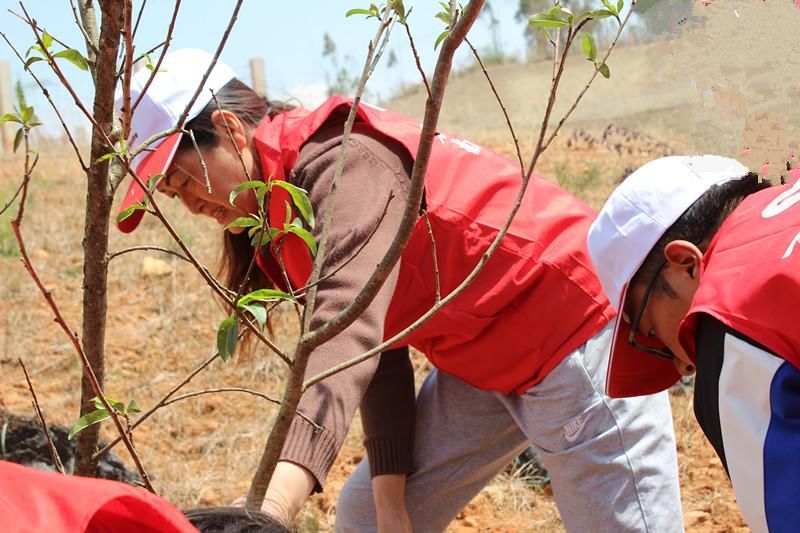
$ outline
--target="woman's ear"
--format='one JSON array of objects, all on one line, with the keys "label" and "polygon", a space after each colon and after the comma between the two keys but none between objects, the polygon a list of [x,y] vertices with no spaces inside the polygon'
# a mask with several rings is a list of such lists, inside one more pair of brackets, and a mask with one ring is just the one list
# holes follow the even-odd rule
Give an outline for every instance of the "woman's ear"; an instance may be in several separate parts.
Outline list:
[{"label": "woman's ear", "polygon": [[698,279],[702,260],[703,254],[697,246],[689,241],[681,240],[676,240],[668,243],[664,250],[665,259],[670,266],[675,269],[684,272],[692,279]]},{"label": "woman's ear", "polygon": [[211,115],[211,120],[220,139],[225,140],[232,140],[237,147],[241,152],[249,144],[248,131],[245,125],[236,114],[226,110],[215,110]]}]

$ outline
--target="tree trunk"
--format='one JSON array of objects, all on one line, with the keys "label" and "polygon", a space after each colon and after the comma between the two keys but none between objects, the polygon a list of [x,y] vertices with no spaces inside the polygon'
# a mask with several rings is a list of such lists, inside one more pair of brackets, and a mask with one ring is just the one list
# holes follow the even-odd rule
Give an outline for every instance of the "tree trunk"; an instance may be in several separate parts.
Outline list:
[{"label": "tree trunk", "polygon": [[[97,163],[98,158],[112,150],[104,139],[111,136],[113,127],[115,78],[118,53],[120,44],[124,1],[107,0],[101,2],[102,20],[96,68],[93,115],[97,123],[104,131],[93,128],[90,165],[87,175],[87,196],[83,245],[84,254],[83,309],[82,345],[101,387],[104,381],[105,361],[105,334],[107,307],[107,260],[109,220],[113,195],[108,173],[109,165],[108,160]],[[97,447],[99,427],[96,423],[77,434],[75,474],[95,477],[97,462],[92,456]],[[95,394],[91,385],[84,374],[81,384],[81,416],[96,409],[91,401]]]}]

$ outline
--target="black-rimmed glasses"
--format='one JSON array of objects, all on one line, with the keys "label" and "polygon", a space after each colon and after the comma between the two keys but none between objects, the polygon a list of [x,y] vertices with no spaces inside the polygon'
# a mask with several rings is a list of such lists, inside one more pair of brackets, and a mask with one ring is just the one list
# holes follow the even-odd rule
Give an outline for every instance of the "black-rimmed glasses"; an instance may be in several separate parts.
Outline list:
[{"label": "black-rimmed glasses", "polygon": [[663,350],[642,345],[635,340],[635,336],[649,297],[656,280],[667,263],[666,258],[657,269],[647,285],[641,302],[637,311],[631,324],[631,329],[628,340],[629,344],[638,349],[658,357],[668,360],[674,359],[674,354],[668,349]]}]

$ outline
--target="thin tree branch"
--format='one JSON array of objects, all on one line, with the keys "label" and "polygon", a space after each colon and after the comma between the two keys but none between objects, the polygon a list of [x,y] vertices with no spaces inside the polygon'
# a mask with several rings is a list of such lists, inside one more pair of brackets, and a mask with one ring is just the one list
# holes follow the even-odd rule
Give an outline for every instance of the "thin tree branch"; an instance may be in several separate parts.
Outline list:
[{"label": "thin tree branch", "polygon": [[[190,382],[197,375],[211,364],[215,360],[219,357],[219,353],[216,352],[204,361],[177,384],[172,388],[158,401],[148,410],[140,415],[131,425],[131,430],[133,430],[146,420],[161,407],[178,391]],[[122,440],[118,436],[103,448],[95,453],[93,458],[98,459]]]},{"label": "thin tree branch", "polygon": [[[313,268],[308,284],[310,288],[307,294],[300,334],[304,334],[310,330],[311,322],[316,303],[317,285],[326,253],[333,215],[335,199],[338,191],[338,183],[343,173],[345,154],[362,95],[369,77],[374,67],[373,59],[381,56],[376,51],[376,46],[381,40],[390,24],[393,10],[387,8],[384,13],[374,37],[369,43],[368,50],[361,76],[347,119],[344,125],[342,140],[328,198],[328,203],[323,218],[323,223]],[[295,361],[299,360],[295,356]]]},{"label": "thin tree branch", "polygon": [[147,0],[143,0],[137,15],[136,21],[133,28],[132,38],[134,40],[145,9],[147,4]]},{"label": "thin tree branch", "polygon": [[[225,392],[237,392],[249,394],[266,400],[280,406],[281,400],[277,398],[261,392],[252,389],[241,387],[221,387],[195,391],[178,396],[164,403],[163,407],[167,406],[182,400],[203,395]],[[318,431],[324,429],[311,419],[302,413],[297,414],[310,424]]]},{"label": "thin tree branch", "polygon": [[24,182],[25,181],[21,182],[19,186],[15,192],[10,199],[2,209],[0,209],[0,215],[1,215],[7,211],[8,209],[14,202],[22,190],[23,188]]},{"label": "thin tree branch", "polygon": [[[104,131],[96,121],[93,115],[85,106],[63,73],[49,50],[45,47],[36,23],[29,15],[23,3],[20,1],[20,6],[25,14],[26,21],[33,31],[36,40],[53,72],[70,95],[78,108],[90,122],[98,131]],[[104,134],[107,143],[109,147],[113,147],[113,142]]]},{"label": "thin tree branch", "polygon": [[431,97],[431,92],[429,84],[426,76],[421,64],[420,58],[415,46],[415,44],[407,21],[403,21],[405,22],[401,22],[405,29],[408,37],[410,46],[414,57],[418,72],[420,73],[427,95],[430,100]]},{"label": "thin tree branch", "polygon": [[524,177],[525,169],[518,138],[512,125],[511,120],[502,99],[499,94],[477,50],[466,37],[465,41],[471,50],[483,73],[500,107],[504,117],[515,146],[515,151],[520,165],[521,173]]},{"label": "thin tree branch", "polygon": [[96,66],[97,56],[100,52],[100,33],[98,30],[97,19],[95,13],[94,0],[78,0],[78,4],[81,22],[80,25],[86,41],[88,61],[92,75],[96,83]]},{"label": "thin tree branch", "polygon": [[439,303],[441,299],[440,278],[436,248],[436,244],[429,218],[426,211],[422,211],[422,216],[424,217],[432,245],[432,255],[434,268],[435,282],[435,302]]},{"label": "thin tree branch", "polygon": [[[401,340],[414,331],[462,292],[474,279],[480,272],[498,247],[505,236],[520,206],[537,161],[543,150],[543,141],[556,96],[560,79],[562,75],[567,55],[575,35],[586,21],[585,20],[572,32],[568,36],[557,74],[553,80],[546,110],[542,123],[538,140],[531,162],[522,179],[521,187],[513,206],[497,235],[470,274],[450,293],[404,330],[370,350],[306,380],[303,385],[303,391],[322,380],[368,359],[380,353]],[[328,326],[339,318],[346,310],[322,327]],[[622,26],[628,21],[627,17]]]},{"label": "thin tree branch", "polygon": [[61,474],[66,474],[62,463],[49,431],[48,427],[41,409],[32,383],[26,368],[21,358],[18,358],[19,363],[23,371],[32,399],[32,403],[43,429],[54,466]]},{"label": "thin tree branch", "polygon": [[123,4],[123,27],[122,31],[125,45],[124,51],[122,83],[121,138],[126,139],[129,137],[132,119],[132,113],[126,113],[125,110],[130,109],[131,105],[130,90],[132,78],[133,62],[133,52],[134,48],[132,30],[132,1],[125,1]]},{"label": "thin tree branch", "polygon": [[190,262],[188,258],[180,253],[170,249],[152,245],[142,245],[140,246],[135,246],[112,252],[108,254],[108,261],[125,254],[137,251],[157,251],[174,256],[186,262]]},{"label": "thin tree branch", "polygon": [[[170,45],[174,29],[177,16],[180,8],[181,0],[175,0],[175,5],[161,53],[155,66],[152,72],[133,105],[131,113],[133,114],[150,86],[161,65]],[[135,27],[133,31],[135,36],[142,13],[146,4],[146,0],[144,0],[139,13]]]},{"label": "thin tree branch", "polygon": [[[61,45],[65,48],[72,48],[64,42],[53,35],[51,35],[53,41]],[[12,15],[18,18],[27,24],[29,23],[25,18],[8,8],[8,12]],[[40,32],[44,32],[46,30],[37,24],[36,27]]]},{"label": "thin tree branch", "polygon": [[21,229],[30,178],[33,169],[29,164],[29,154],[28,133],[26,129],[24,137],[26,154],[22,195],[16,217],[11,222],[12,229],[15,235],[21,254],[24,266],[44,297],[54,315],[55,320],[71,341],[82,363],[85,375],[91,384],[95,394],[109,414],[129,452],[148,490],[155,493],[137,452],[129,440],[116,412],[110,405],[103,392],[87,357],[78,339],[77,334],[72,331],[64,319],[51,292],[45,288],[31,262],[21,233]]},{"label": "thin tree branch", "polygon": [[[543,146],[542,150],[546,150],[557,135],[561,128],[565,122],[576,108],[578,104],[586,93],[599,72],[596,67],[594,72],[572,105],[559,122],[554,130]],[[612,42],[608,48],[600,63],[605,63],[615,46],[621,34],[623,29],[627,24],[633,12],[638,0],[632,0],[630,8],[627,14],[620,25],[616,34]]]},{"label": "thin tree branch", "polygon": [[[323,281],[332,277],[359,255],[361,251],[365,248],[379,228],[388,211],[389,204],[394,197],[394,194],[390,192],[387,201],[377,222],[368,235],[354,252],[344,261],[318,280],[317,285]],[[298,296],[302,296],[305,291],[311,286],[309,285],[297,290]]]},{"label": "thin tree branch", "polygon": [[212,193],[212,189],[208,172],[207,166],[204,159],[196,140],[194,133],[194,130],[188,130],[188,134],[192,142],[194,148],[198,157],[201,168],[202,169],[207,192],[210,194]]},{"label": "thin tree branch", "polygon": [[[77,144],[65,122],[58,107],[52,99],[49,92],[42,82],[38,78],[31,69],[27,69],[27,72],[39,87],[43,94],[50,104],[59,120],[71,146],[74,150],[79,163],[85,173],[88,169],[81,155]],[[22,64],[26,63],[24,59],[8,38],[5,33],[0,32],[0,34],[18,58]]]}]

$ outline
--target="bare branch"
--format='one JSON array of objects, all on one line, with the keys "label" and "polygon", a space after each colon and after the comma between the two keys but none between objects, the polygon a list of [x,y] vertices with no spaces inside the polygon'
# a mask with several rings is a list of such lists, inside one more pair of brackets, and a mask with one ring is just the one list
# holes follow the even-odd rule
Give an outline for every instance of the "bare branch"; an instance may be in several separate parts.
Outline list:
[{"label": "bare branch", "polygon": [[525,169],[518,138],[512,125],[511,120],[502,99],[499,94],[477,50],[466,37],[465,41],[471,50],[483,73],[500,107],[504,117],[515,146],[515,151],[520,165],[521,173],[524,177]]},{"label": "bare branch", "polygon": [[103,392],[92,367],[78,339],[77,334],[72,331],[64,319],[51,292],[45,288],[31,262],[21,233],[21,229],[30,178],[33,169],[30,165],[29,156],[28,132],[26,129],[24,137],[26,155],[22,194],[16,217],[11,222],[12,229],[15,235],[21,254],[24,266],[44,297],[54,315],[55,320],[70,340],[74,347],[83,366],[84,374],[90,382],[96,396],[107,410],[130,454],[148,490],[155,493],[146,472],[136,451],[128,438],[116,412],[109,404]]},{"label": "bare branch", "polygon": [[18,358],[19,363],[24,373],[32,399],[32,404],[34,408],[42,426],[54,466],[61,474],[65,474],[64,468],[49,431],[48,427],[41,409],[33,386],[26,368],[21,358]]},{"label": "bare branch", "polygon": [[[323,218],[323,223],[313,269],[308,283],[309,289],[303,314],[301,333],[309,331],[316,302],[317,285],[326,253],[329,236],[329,232],[332,222],[335,200],[338,189],[338,184],[344,169],[344,157],[361,98],[368,79],[374,67],[376,56],[376,43],[380,42],[389,26],[391,21],[392,10],[387,8],[384,13],[374,37],[369,43],[368,50],[361,76],[348,117],[344,125],[342,141],[332,182],[327,205]],[[385,44],[378,49],[383,49]]]},{"label": "bare branch", "polygon": [[200,93],[218,60],[220,55],[226,44],[232,29],[237,19],[243,0],[237,0],[235,7],[231,15],[230,19],[207,70],[200,82],[195,92],[178,119],[177,124],[181,125],[184,123],[189,112]]},{"label": "bare branch", "polygon": [[0,215],[1,215],[7,211],[8,209],[14,202],[22,190],[24,185],[24,181],[22,182],[21,182],[19,186],[15,192],[10,199],[2,209],[0,209]]},{"label": "bare branch", "polygon": [[173,250],[153,245],[144,245],[140,246],[135,246],[112,252],[108,254],[108,261],[125,254],[137,251],[157,251],[174,256],[186,262],[190,262],[187,257]]},{"label": "bare branch", "polygon": [[429,99],[431,97],[431,93],[429,84],[426,76],[421,64],[420,58],[415,46],[415,44],[407,21],[401,23],[404,27],[409,40],[409,43],[414,57],[418,72],[420,73],[427,94]]},{"label": "bare branch", "polygon": [[[252,389],[240,387],[221,387],[196,391],[175,397],[163,404],[164,407],[182,400],[203,395],[225,392],[239,392],[249,394],[261,398],[278,405],[281,403],[280,399]],[[299,412],[298,415],[309,423],[317,430],[324,429],[311,419]]]},{"label": "bare branch", "polygon": [[432,245],[432,255],[434,268],[435,282],[435,302],[439,303],[441,299],[440,278],[436,248],[436,244],[429,218],[426,211],[422,211],[422,215],[425,219],[426,224]]},{"label": "bare branch", "polygon": [[[317,285],[323,281],[332,277],[359,255],[361,251],[365,248],[379,228],[388,211],[389,204],[394,197],[394,193],[390,193],[381,214],[373,228],[357,249],[344,261],[318,280]],[[300,297],[310,286],[310,285],[306,286],[296,291]]]},{"label": "bare branch", "polygon": [[77,7],[76,6],[74,0],[70,0],[70,4],[76,25],[84,38],[87,51],[87,53],[92,59],[91,65],[94,70],[94,64],[93,59],[96,57],[97,51],[96,47],[79,16]]},{"label": "bare branch", "polygon": [[[204,361],[177,384],[172,388],[158,401],[148,410],[141,415],[131,425],[131,430],[136,428],[160,408],[176,393],[193,379],[197,375],[206,368],[219,357],[219,353],[216,352]],[[107,452],[122,440],[118,436],[103,448],[95,453],[93,457],[96,460]]]},{"label": "bare branch", "polygon": [[144,12],[147,4],[147,0],[143,0],[137,15],[136,21],[133,28],[132,39],[135,39],[136,34]]},{"label": "bare branch", "polygon": [[[133,105],[131,113],[134,113],[144,95],[145,95],[155,76],[157,74],[170,45],[175,25],[176,20],[181,4],[181,0],[176,0],[175,5],[161,53],[155,66],[151,74]],[[146,0],[144,0],[139,13],[135,27],[133,31],[135,36],[138,25],[146,4]],[[146,52],[150,53],[151,51]]]},{"label": "bare branch", "polygon": [[131,108],[130,88],[133,72],[133,52],[134,48],[132,31],[131,27],[132,23],[132,1],[127,1],[123,3],[123,25],[122,32],[124,40],[124,52],[122,80],[122,96],[121,123],[122,127],[121,138],[126,139],[129,137],[132,119],[132,113],[127,113],[124,111]]},{"label": "bare branch", "polygon": [[95,76],[97,56],[99,54],[100,42],[100,33],[98,29],[97,20],[95,13],[94,0],[78,0],[79,11],[81,21],[79,25],[86,41],[88,60],[93,77]]},{"label": "bare branch", "polygon": [[202,169],[207,192],[210,194],[212,193],[212,189],[208,172],[207,166],[204,159],[196,140],[193,130],[188,130],[188,134],[192,142],[194,148],[199,160],[200,165]]}]

